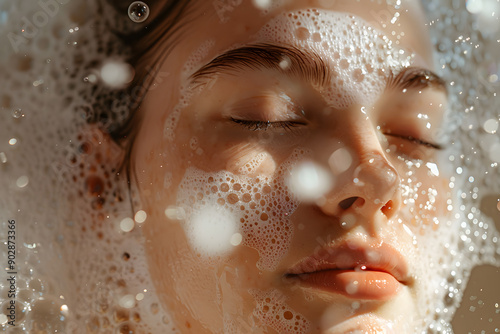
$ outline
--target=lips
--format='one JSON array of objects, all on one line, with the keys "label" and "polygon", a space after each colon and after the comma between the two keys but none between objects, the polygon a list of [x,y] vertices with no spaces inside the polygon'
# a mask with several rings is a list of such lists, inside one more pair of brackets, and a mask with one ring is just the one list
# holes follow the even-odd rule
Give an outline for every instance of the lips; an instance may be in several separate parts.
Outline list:
[{"label": "lips", "polygon": [[343,295],[353,299],[374,300],[384,301],[393,298],[399,291],[402,286],[409,284],[408,268],[403,256],[391,246],[387,244],[367,244],[359,242],[345,242],[335,247],[324,247],[311,256],[301,261],[289,270],[286,277],[294,282],[305,286]]}]

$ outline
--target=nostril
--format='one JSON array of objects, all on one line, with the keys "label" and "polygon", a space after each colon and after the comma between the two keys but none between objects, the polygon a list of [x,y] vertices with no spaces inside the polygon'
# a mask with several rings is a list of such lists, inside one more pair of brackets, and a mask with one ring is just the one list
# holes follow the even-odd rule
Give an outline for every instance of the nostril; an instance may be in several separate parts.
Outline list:
[{"label": "nostril", "polygon": [[381,211],[385,214],[383,215],[389,216],[391,213],[393,208],[393,204],[392,200],[389,200],[381,209]]},{"label": "nostril", "polygon": [[343,210],[345,210],[351,207],[353,204],[359,197],[350,197],[340,202],[339,205]]}]

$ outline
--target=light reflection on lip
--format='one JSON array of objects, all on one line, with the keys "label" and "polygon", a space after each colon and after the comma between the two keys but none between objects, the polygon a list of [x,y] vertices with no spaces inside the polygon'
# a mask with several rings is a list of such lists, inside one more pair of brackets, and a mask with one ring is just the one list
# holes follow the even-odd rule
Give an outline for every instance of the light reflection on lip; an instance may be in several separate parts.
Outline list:
[{"label": "light reflection on lip", "polygon": [[311,256],[304,259],[289,269],[285,276],[293,281],[306,286],[344,295],[351,298],[373,300],[388,300],[398,293],[402,285],[411,285],[411,279],[408,273],[408,266],[402,254],[396,251],[394,247],[384,243],[378,244],[367,244],[362,242],[348,241],[332,247],[324,247]]}]

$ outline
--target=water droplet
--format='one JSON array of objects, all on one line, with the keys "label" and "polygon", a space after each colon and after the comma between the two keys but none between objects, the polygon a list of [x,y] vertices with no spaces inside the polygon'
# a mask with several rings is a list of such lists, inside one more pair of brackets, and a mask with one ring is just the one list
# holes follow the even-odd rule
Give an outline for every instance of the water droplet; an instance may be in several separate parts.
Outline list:
[{"label": "water droplet", "polygon": [[272,1],[270,0],[252,0],[252,2],[254,5],[256,7],[261,10],[265,10],[269,9],[272,4]]},{"label": "water droplet", "polygon": [[499,124],[497,120],[493,119],[489,119],[484,123],[483,127],[486,132],[492,134],[496,133],[497,129],[498,131]]},{"label": "water droplet", "polygon": [[141,1],[135,1],[129,6],[128,11],[129,18],[133,21],[137,23],[141,23],[145,21],[148,17],[150,12],[148,5]]},{"label": "water droplet", "polygon": [[9,144],[12,146],[16,145],[17,144],[17,140],[16,138],[12,138],[9,140]]},{"label": "water droplet", "polygon": [[22,176],[17,179],[16,184],[19,188],[23,188],[27,186],[29,182],[29,180],[27,176]]},{"label": "water droplet", "polygon": [[131,218],[127,217],[128,218],[124,218],[120,223],[120,229],[125,232],[129,232],[133,230],[135,223]]},{"label": "water droplet", "polygon": [[140,224],[145,222],[147,218],[147,215],[145,211],[141,210],[140,210],[135,214],[134,219],[135,221]]},{"label": "water droplet", "polygon": [[135,303],[135,297],[132,295],[126,295],[119,299],[119,305],[124,308],[130,308],[134,307]]},{"label": "water droplet", "polygon": [[315,201],[321,198],[331,189],[333,182],[329,172],[320,166],[312,162],[303,162],[293,168],[288,182],[290,189],[300,200],[307,201]]},{"label": "water droplet", "polygon": [[231,245],[236,246],[240,245],[242,241],[242,235],[240,233],[236,233],[232,235],[230,241]]},{"label": "water droplet", "polygon": [[0,162],[4,164],[8,161],[7,158],[6,154],[4,152],[0,152]]},{"label": "water droplet", "polygon": [[165,210],[165,214],[168,219],[175,220],[181,220],[185,219],[186,214],[183,208],[174,206],[170,206]]},{"label": "water droplet", "polygon": [[100,75],[103,82],[107,85],[112,88],[121,88],[132,81],[135,73],[133,67],[127,63],[117,60],[113,60],[105,63],[100,70]]},{"label": "water droplet", "polygon": [[25,116],[23,112],[22,113],[22,109],[16,109],[12,112],[12,116],[16,119],[17,119],[21,118]]},{"label": "water droplet", "polygon": [[490,159],[494,162],[500,162],[500,143],[496,143],[492,145],[490,149],[489,154]]},{"label": "water droplet", "polygon": [[354,294],[358,291],[359,283],[358,281],[354,281],[350,283],[346,286],[346,292],[349,294]]}]

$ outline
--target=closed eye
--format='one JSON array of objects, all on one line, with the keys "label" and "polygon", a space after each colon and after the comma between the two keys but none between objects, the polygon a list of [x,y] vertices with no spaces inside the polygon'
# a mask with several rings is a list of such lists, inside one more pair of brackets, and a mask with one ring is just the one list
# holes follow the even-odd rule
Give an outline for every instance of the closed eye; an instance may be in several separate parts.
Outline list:
[{"label": "closed eye", "polygon": [[244,127],[252,131],[260,131],[264,130],[265,131],[269,129],[282,129],[290,131],[294,131],[293,127],[294,128],[301,126],[307,125],[307,123],[298,121],[267,121],[247,120],[237,119],[231,117],[230,120],[235,123]]},{"label": "closed eye", "polygon": [[412,136],[401,135],[390,133],[384,133],[384,135],[403,139],[419,145],[439,150],[443,150],[443,146],[438,144],[428,142]]}]

